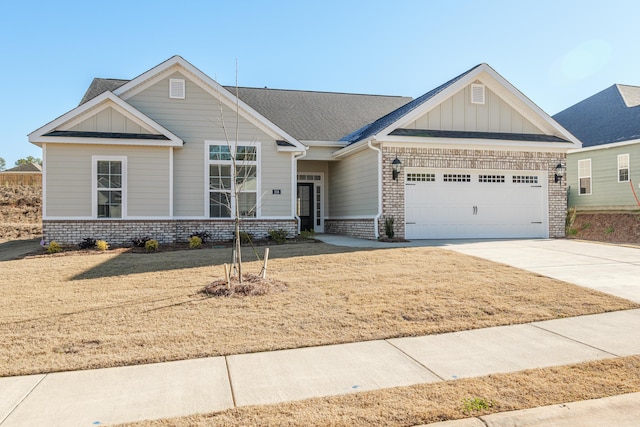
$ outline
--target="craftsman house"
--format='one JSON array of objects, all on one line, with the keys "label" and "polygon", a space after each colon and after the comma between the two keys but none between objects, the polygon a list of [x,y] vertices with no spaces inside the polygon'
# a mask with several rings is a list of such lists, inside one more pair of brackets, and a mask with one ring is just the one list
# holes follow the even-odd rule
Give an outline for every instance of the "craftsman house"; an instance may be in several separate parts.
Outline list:
[{"label": "craftsman house", "polygon": [[[345,234],[371,239],[384,236],[384,219],[393,217],[396,236],[412,239],[449,238],[564,237],[566,186],[563,172],[567,150],[580,147],[580,142],[489,66],[480,64],[418,98],[249,88],[224,87],[177,55],[131,80],[94,79],[79,106],[31,133],[28,140],[43,148],[43,227],[45,240],[73,244],[87,237],[100,238],[116,244],[128,243],[133,237],[150,236],[162,242],[184,241],[193,233],[206,231],[215,239],[230,239],[236,212],[243,218],[242,228],[260,238],[271,229],[286,229],[292,236],[301,230]],[[234,159],[238,176],[231,179]]]}]

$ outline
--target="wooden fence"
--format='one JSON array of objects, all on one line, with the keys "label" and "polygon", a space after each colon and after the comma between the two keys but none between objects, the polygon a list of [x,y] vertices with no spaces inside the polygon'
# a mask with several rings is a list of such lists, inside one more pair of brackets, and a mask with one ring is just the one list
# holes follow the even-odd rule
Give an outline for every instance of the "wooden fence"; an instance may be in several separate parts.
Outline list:
[{"label": "wooden fence", "polygon": [[0,173],[0,185],[13,186],[20,185],[33,186],[42,187],[42,173]]}]

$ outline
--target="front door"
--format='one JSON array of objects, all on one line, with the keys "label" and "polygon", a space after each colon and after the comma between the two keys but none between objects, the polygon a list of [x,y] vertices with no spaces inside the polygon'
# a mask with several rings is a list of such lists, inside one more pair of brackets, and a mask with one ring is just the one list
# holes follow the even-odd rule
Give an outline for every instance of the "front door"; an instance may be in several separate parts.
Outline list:
[{"label": "front door", "polygon": [[301,231],[314,231],[314,183],[297,183],[297,214],[301,222]]}]

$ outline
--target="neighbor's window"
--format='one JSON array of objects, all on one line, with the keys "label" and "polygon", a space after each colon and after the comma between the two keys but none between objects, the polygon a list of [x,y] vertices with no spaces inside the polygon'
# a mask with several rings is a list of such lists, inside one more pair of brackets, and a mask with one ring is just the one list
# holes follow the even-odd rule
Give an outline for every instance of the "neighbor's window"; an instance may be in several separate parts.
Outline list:
[{"label": "neighbor's window", "polygon": [[629,154],[623,154],[617,156],[618,166],[618,182],[629,182]]},{"label": "neighbor's window", "polygon": [[95,161],[96,205],[96,217],[101,218],[123,218],[124,182],[124,160],[104,159],[102,160],[98,159]]},{"label": "neighbor's window", "polygon": [[[237,202],[239,211],[241,217],[256,217],[257,207],[258,175],[258,147],[254,145],[238,145],[236,149],[226,144],[219,144],[211,143],[208,148],[209,211],[209,217],[214,218],[230,218],[234,216],[235,208]],[[233,178],[233,157],[235,157],[236,168],[235,181]],[[238,194],[237,201],[233,196],[237,189]]]},{"label": "neighbor's window", "polygon": [[591,159],[584,159],[578,161],[578,170],[579,192],[580,195],[589,195],[592,193],[591,172]]}]

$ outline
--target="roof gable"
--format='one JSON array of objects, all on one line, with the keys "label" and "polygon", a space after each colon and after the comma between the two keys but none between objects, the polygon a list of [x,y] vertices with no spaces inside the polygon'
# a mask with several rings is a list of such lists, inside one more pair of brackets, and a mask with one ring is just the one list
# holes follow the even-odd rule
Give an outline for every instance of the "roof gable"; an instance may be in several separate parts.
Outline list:
[{"label": "roof gable", "polygon": [[[180,138],[159,124],[116,96],[111,92],[104,92],[28,135],[30,142],[37,144],[49,142],[68,143],[147,145],[180,146],[184,143]],[[106,111],[110,117],[117,116],[122,122],[122,128],[112,122],[101,124],[100,116],[104,116]],[[92,120],[96,126],[87,128],[84,124]],[[130,129],[126,128],[129,123]]]},{"label": "roof gable", "polygon": [[[511,109],[523,117],[523,127],[515,132],[504,132],[504,129],[486,129],[487,135],[485,139],[493,139],[488,133],[499,134],[513,133],[526,134],[541,134],[556,138],[564,143],[571,144],[567,148],[574,146],[579,146],[579,141],[489,66],[485,64],[480,64],[465,72],[398,109],[342,139],[352,144],[362,141],[387,137],[397,130],[416,125],[417,120],[474,83],[480,83],[484,85]],[[437,129],[448,131],[476,132],[483,129],[468,129],[452,127],[448,129]],[[522,140],[521,137],[514,137],[514,141]],[[539,142],[532,138],[531,142]],[[422,130],[435,130],[427,128]]]},{"label": "roof gable", "polygon": [[594,146],[624,141],[640,139],[640,87],[623,85],[613,85],[554,115],[554,119],[560,123],[582,141],[584,147]]}]

